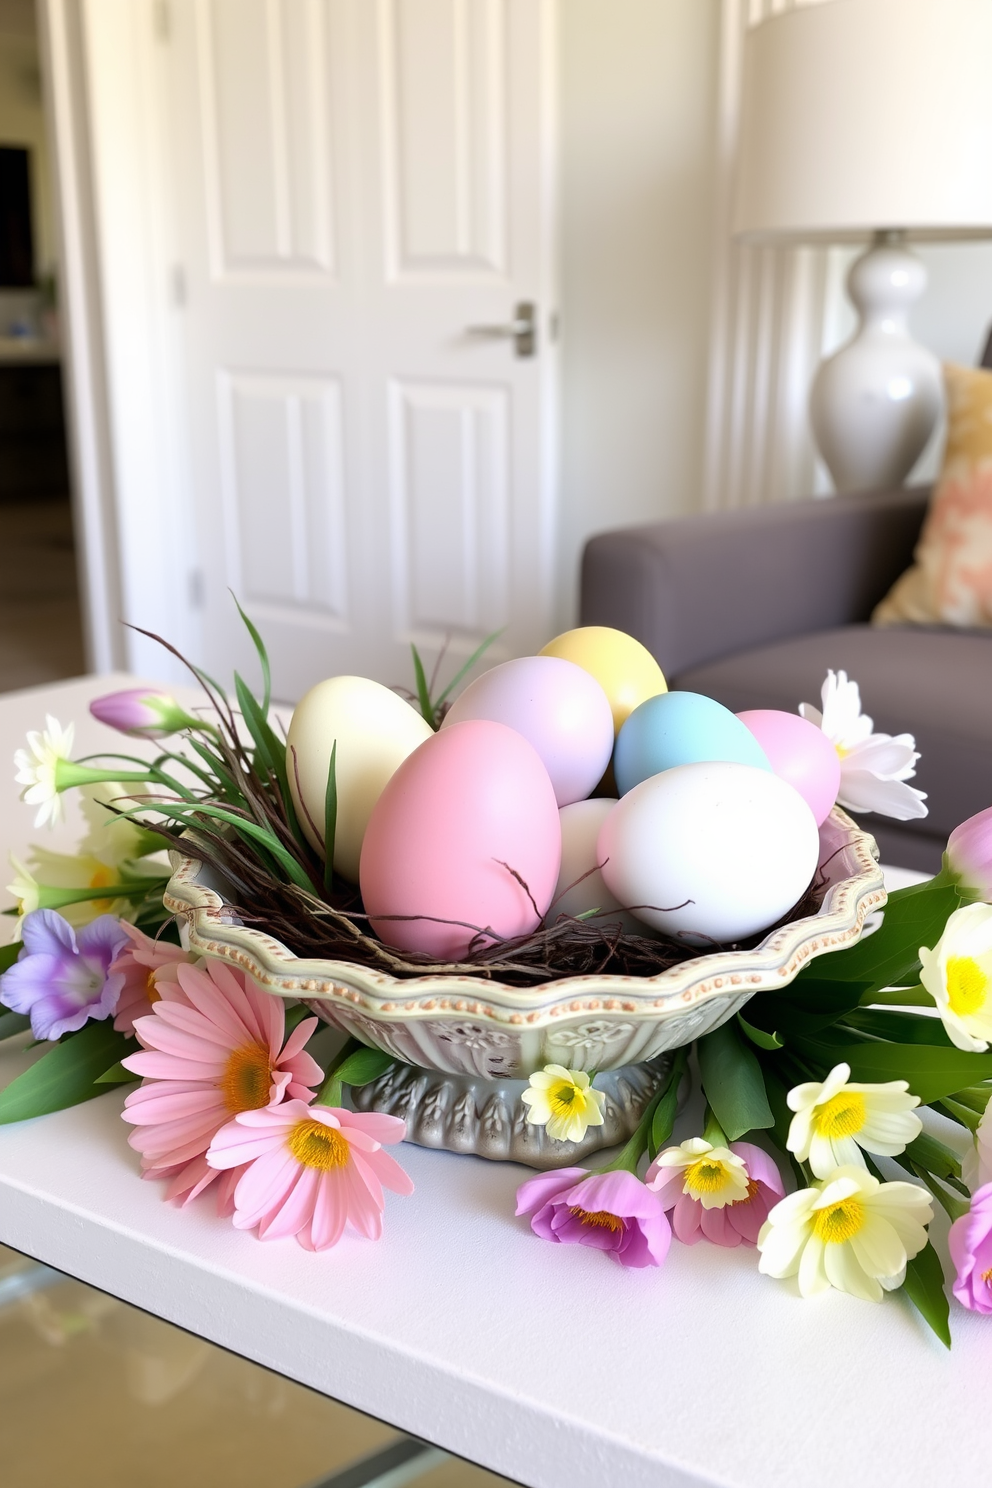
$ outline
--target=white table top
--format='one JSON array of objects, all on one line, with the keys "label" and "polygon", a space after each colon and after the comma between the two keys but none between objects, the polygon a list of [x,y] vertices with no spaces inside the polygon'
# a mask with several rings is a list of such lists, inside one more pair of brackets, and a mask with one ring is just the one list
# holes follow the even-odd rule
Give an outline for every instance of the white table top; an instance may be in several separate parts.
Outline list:
[{"label": "white table top", "polygon": [[[417,1186],[410,1200],[388,1195],[385,1236],[378,1244],[350,1235],[333,1251],[311,1256],[290,1240],[263,1244],[216,1218],[209,1200],[180,1212],[161,1202],[158,1185],[139,1182],[116,1091],[71,1111],[0,1129],[0,1240],[314,1388],[536,1488],[681,1488],[702,1483],[737,1488],[878,1488],[988,1481],[992,1459],[992,1416],[983,1403],[992,1368],[992,1325],[953,1306],[954,1351],[948,1355],[901,1298],[872,1305],[835,1293],[804,1303],[790,1285],[758,1276],[754,1250],[674,1245],[662,1270],[625,1271],[597,1252],[542,1243],[513,1214],[514,1189],[527,1173],[519,1167],[404,1147],[400,1155]],[[84,714],[86,700],[124,679],[64,683],[0,699],[0,763],[47,711],[77,721],[80,752],[112,737]],[[36,837],[10,777],[0,769],[0,828],[15,849]],[[25,1056],[0,1044],[0,1084],[17,1072]]]}]

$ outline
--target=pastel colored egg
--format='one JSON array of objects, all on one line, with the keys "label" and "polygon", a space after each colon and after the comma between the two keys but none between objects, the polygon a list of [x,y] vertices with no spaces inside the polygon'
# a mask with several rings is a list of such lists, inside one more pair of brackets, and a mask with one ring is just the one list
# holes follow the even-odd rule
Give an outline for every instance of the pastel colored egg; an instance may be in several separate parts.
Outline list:
[{"label": "pastel colored egg", "polygon": [[561,865],[554,897],[545,919],[550,926],[560,914],[577,917],[597,910],[590,922],[604,929],[615,928],[618,923],[626,933],[647,936],[655,934],[650,927],[625,910],[607,887],[599,870],[598,839],[603,823],[617,804],[615,799],[597,798],[573,803],[562,808],[559,814],[561,830]]},{"label": "pastel colored egg", "polygon": [[386,783],[403,760],[434,734],[424,718],[394,692],[369,678],[340,675],[317,684],[304,695],[294,711],[287,735],[287,773],[293,802],[304,834],[317,852],[324,852],[325,802],[331,752],[336,742],[335,767],[337,810],[334,843],[334,869],[346,879],[357,883],[362,843],[369,817]]},{"label": "pastel colored egg", "polygon": [[614,736],[610,705],[602,688],[588,672],[568,660],[541,656],[515,659],[492,668],[470,684],[450,708],[441,730],[469,720],[487,720],[501,723],[518,731],[536,749],[551,779],[559,807],[587,797],[603,775],[612,753]]},{"label": "pastel colored egg", "polygon": [[630,635],[610,627],[586,626],[570,630],[556,637],[540,650],[540,655],[558,657],[571,661],[591,674],[603,689],[610,703],[616,734],[635,707],[647,699],[667,691],[667,683],[661,668],[646,647]]},{"label": "pastel colored egg", "polygon": [[430,738],[400,765],[377,801],[366,830],[360,866],[361,894],[374,931],[389,945],[447,961],[464,959],[477,930],[491,929],[501,939],[529,933],[538,927],[552,900],[560,866],[561,838],[558,810],[552,785],[538,754],[522,735],[505,725],[487,720],[471,720],[451,725]]},{"label": "pastel colored egg", "polygon": [[604,881],[620,903],[636,907],[636,916],[664,933],[698,945],[734,943],[775,925],[802,897],[813,876],[819,857],[819,833],[809,806],[795,789],[770,771],[728,761],[676,765],[632,788],[604,820],[597,845]]},{"label": "pastel colored egg", "polygon": [[619,793],[623,796],[642,781],[662,771],[685,764],[718,761],[736,763],[770,771],[771,767],[755,736],[730,710],[711,698],[687,691],[674,691],[649,699],[633,711],[617,737],[613,760],[614,771]]},{"label": "pastel colored egg", "polygon": [[758,741],[768,759],[773,772],[793,786],[808,803],[818,826],[825,820],[836,801],[841,779],[840,759],[834,746],[820,728],[799,715],[776,710],[747,710],[736,714]]}]

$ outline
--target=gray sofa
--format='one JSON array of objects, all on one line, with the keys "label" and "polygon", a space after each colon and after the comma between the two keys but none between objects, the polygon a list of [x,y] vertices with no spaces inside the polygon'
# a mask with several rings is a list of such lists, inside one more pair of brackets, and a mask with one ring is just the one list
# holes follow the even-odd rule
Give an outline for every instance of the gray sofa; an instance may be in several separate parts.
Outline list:
[{"label": "gray sofa", "polygon": [[863,707],[881,732],[913,732],[921,757],[913,784],[928,793],[929,817],[903,824],[871,814],[863,820],[889,863],[936,872],[948,833],[963,818],[992,804],[992,632],[920,627],[875,628],[868,624],[871,610],[910,562],[927,504],[929,487],[917,487],[728,512],[603,533],[587,543],[582,566],[581,623],[614,626],[639,638],[657,658],[672,686],[710,695],[734,710],[768,707],[794,711],[801,700],[818,705],[827,668],[843,669],[860,684]]}]

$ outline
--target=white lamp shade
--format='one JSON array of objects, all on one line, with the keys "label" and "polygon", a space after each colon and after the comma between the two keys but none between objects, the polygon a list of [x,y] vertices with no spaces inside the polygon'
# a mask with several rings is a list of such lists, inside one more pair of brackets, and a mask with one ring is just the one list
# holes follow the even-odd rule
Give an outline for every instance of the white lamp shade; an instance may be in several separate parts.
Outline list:
[{"label": "white lamp shade", "polygon": [[775,16],[753,27],[746,37],[742,117],[734,225],[736,234],[754,239],[788,237],[809,241],[859,239],[879,229],[906,229],[919,239],[992,235],[992,0],[823,0]]}]

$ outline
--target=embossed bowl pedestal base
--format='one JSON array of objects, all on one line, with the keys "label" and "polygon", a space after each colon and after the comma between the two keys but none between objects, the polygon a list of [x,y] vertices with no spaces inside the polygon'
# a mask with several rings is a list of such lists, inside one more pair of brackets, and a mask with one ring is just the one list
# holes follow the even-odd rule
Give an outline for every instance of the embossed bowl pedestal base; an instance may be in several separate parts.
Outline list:
[{"label": "embossed bowl pedestal base", "polygon": [[598,1150],[620,1145],[632,1136],[644,1111],[671,1067],[673,1055],[665,1053],[656,1058],[597,1075],[595,1084],[606,1096],[603,1126],[588,1128],[584,1139],[578,1143],[554,1141],[540,1125],[529,1123],[521,1095],[528,1087],[527,1080],[507,1078],[495,1080],[476,1075],[445,1074],[398,1063],[380,1079],[352,1090],[352,1102],[357,1110],[381,1112],[403,1118],[407,1124],[407,1140],[418,1145],[500,1161],[515,1161],[541,1170],[571,1166]]}]

